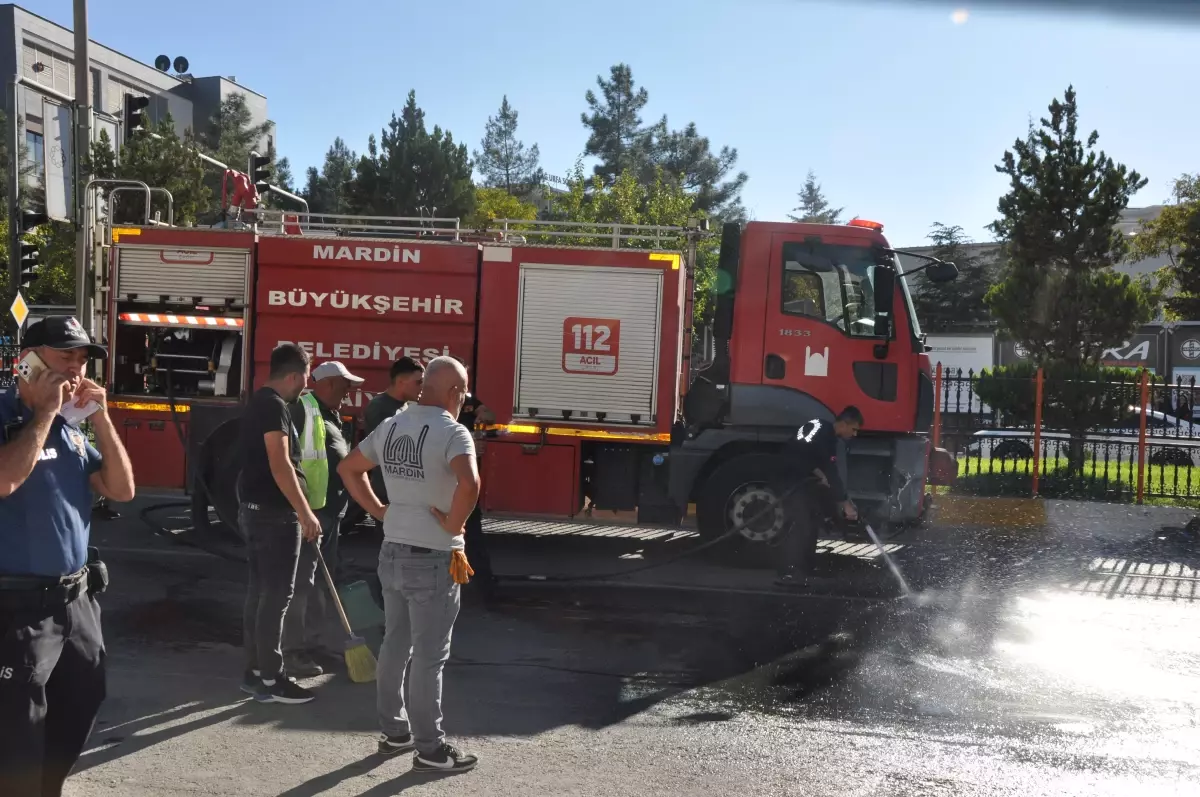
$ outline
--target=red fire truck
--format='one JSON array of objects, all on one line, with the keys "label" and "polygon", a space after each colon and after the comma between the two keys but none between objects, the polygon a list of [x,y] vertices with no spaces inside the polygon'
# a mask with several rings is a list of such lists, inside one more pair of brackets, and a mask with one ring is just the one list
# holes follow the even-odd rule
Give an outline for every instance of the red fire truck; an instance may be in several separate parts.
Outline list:
[{"label": "red fire truck", "polygon": [[[636,511],[639,522],[674,523],[693,505],[701,532],[712,536],[738,525],[750,540],[768,540],[783,526],[779,501],[766,485],[779,445],[808,418],[827,418],[851,403],[863,411],[867,425],[846,456],[852,498],[898,522],[917,519],[925,509],[925,485],[953,479],[954,461],[929,445],[934,385],[908,288],[878,224],[857,220],[842,226],[753,222],[722,229],[715,319],[707,354],[692,360],[692,259],[703,229],[501,222],[484,234],[466,235],[455,220],[354,218],[259,211],[253,228],[211,229],[140,226],[114,227],[98,305],[111,352],[106,376],[114,419],[123,431],[139,487],[201,487],[198,507],[212,503],[224,519],[232,517],[235,419],[246,396],[264,381],[269,353],[283,341],[295,342],[319,361],[336,358],[367,380],[343,408],[349,423],[385,383],[395,358],[455,355],[469,366],[473,391],[497,416],[484,452],[482,506],[488,514],[570,519],[586,509]],[[954,265],[932,260],[926,267],[933,279],[954,279]]]}]

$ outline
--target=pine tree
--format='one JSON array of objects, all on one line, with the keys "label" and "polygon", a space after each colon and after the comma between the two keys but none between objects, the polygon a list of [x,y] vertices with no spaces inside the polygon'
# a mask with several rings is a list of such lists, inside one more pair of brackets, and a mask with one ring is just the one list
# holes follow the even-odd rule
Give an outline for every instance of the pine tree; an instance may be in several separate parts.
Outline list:
[{"label": "pine tree", "polygon": [[924,278],[925,271],[908,278],[913,281],[913,301],[921,327],[924,331],[943,332],[956,326],[985,322],[990,316],[985,298],[992,283],[993,267],[980,256],[969,254],[967,247],[971,244],[961,227],[934,223],[928,237],[936,247],[932,256],[957,264],[959,275],[955,282],[937,283]]},{"label": "pine tree", "polygon": [[327,152],[321,170],[309,166],[304,196],[310,204],[310,212],[342,215],[351,213],[350,195],[356,175],[355,167],[359,157],[348,148],[343,139],[337,137]]},{"label": "pine tree", "polygon": [[999,201],[1000,218],[990,226],[1001,242],[1005,263],[1003,280],[988,292],[986,303],[1009,335],[1029,351],[1035,363],[1083,364],[1096,362],[1106,348],[1118,345],[1153,316],[1152,296],[1143,286],[1111,268],[1125,260],[1128,246],[1117,224],[1131,197],[1147,183],[1143,177],[1095,148],[1099,135],[1094,131],[1084,140],[1079,140],[1077,98],[1072,86],[1068,88],[1061,103],[1057,98],[1049,105],[1049,115],[1009,150],[996,170],[1009,177],[1010,189]]},{"label": "pine tree", "polygon": [[636,171],[648,161],[653,143],[653,128],[644,128],[641,113],[648,102],[649,96],[644,86],[636,89],[631,69],[627,64],[620,63],[611,67],[609,81],[598,75],[597,81],[602,97],[598,97],[591,89],[584,95],[591,112],[581,114],[582,124],[591,131],[585,149],[585,154],[600,159],[593,171],[605,185],[612,185],[619,176],[627,171]]},{"label": "pine tree", "polygon": [[488,118],[480,149],[474,153],[475,164],[487,187],[501,188],[514,197],[528,194],[531,189],[543,182],[544,176],[539,166],[540,153],[536,143],[527,148],[516,136],[518,125],[518,113],[510,104],[505,94],[497,116]]},{"label": "pine tree", "polygon": [[840,218],[844,208],[832,208],[822,192],[822,187],[817,183],[815,173],[810,170],[807,174],[805,184],[798,196],[799,206],[794,209],[799,215],[789,215],[790,219],[795,222],[826,224],[841,224]]},{"label": "pine tree", "polygon": [[745,213],[740,194],[749,178],[745,172],[733,173],[738,157],[738,151],[727,146],[713,154],[709,138],[699,135],[695,123],[689,123],[683,130],[669,131],[665,116],[654,129],[650,158],[643,167],[640,181],[650,185],[659,171],[668,179],[672,180],[693,198],[693,212],[717,217],[725,221],[744,221]]},{"label": "pine tree", "polygon": [[432,131],[426,129],[424,111],[416,105],[415,92],[411,91],[399,118],[393,113],[377,144],[373,135],[369,140],[367,154],[360,158],[350,202],[356,211],[369,215],[390,215],[410,217],[431,216],[467,219],[473,216],[476,198],[472,178],[472,164],[465,146],[455,143],[452,134],[435,125]]}]

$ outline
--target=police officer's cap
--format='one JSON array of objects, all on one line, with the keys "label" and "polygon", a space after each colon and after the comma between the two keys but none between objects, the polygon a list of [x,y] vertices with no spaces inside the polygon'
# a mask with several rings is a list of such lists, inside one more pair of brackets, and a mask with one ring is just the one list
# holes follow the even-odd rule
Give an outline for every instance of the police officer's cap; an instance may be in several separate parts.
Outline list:
[{"label": "police officer's cap", "polygon": [[22,348],[46,347],[58,350],[67,350],[81,348],[86,348],[89,356],[95,358],[107,358],[107,349],[95,343],[74,316],[56,315],[46,317],[30,326],[22,337],[21,344]]}]

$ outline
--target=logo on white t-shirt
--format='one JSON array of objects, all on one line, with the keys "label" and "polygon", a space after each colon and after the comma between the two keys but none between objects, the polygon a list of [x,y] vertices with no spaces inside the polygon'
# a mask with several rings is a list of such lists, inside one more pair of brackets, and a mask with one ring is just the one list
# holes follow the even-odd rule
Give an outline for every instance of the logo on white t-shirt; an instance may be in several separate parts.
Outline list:
[{"label": "logo on white t-shirt", "polygon": [[398,424],[393,423],[384,442],[382,454],[382,465],[387,476],[425,481],[423,458],[424,445],[430,429],[429,425],[424,425],[415,441],[410,435],[397,431]]}]

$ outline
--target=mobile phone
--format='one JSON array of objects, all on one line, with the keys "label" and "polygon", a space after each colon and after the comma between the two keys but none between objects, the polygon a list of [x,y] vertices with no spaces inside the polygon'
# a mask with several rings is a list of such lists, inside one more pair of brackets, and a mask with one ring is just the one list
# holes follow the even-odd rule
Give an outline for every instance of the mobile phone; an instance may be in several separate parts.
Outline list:
[{"label": "mobile phone", "polygon": [[21,360],[17,365],[15,370],[18,375],[27,382],[30,382],[35,375],[47,367],[44,362],[37,353],[31,350]]}]

